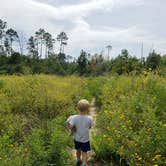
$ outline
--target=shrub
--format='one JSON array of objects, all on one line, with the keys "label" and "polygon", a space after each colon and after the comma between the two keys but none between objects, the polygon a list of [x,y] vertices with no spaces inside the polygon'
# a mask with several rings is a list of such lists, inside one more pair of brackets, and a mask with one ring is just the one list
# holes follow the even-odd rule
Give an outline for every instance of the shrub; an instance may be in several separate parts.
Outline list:
[{"label": "shrub", "polygon": [[76,101],[83,97],[82,94],[85,84],[84,80],[77,77],[63,77],[40,75],[27,76],[1,76],[0,80],[0,152],[0,165],[5,166],[39,166],[37,165],[44,166],[53,165],[57,166],[72,165],[72,157],[69,150],[72,145],[64,124],[67,117],[71,114],[75,113],[75,109]]},{"label": "shrub", "polygon": [[146,77],[126,77],[112,78],[106,82],[103,89],[101,98],[102,102],[102,109],[97,117],[97,122],[98,130],[94,137],[93,145],[97,156],[106,160],[117,159],[120,161],[125,160],[126,164],[133,165],[164,165],[164,153],[166,145],[165,132],[165,126],[164,121],[166,106],[164,99],[166,95],[165,79],[157,76],[150,75]]}]

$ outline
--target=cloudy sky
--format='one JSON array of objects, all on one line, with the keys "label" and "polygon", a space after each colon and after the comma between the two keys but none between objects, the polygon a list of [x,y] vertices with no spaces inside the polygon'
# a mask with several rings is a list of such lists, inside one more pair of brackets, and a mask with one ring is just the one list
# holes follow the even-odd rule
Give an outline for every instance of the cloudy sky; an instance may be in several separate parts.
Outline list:
[{"label": "cloudy sky", "polygon": [[67,54],[77,56],[82,48],[91,53],[100,52],[103,50],[106,51],[105,47],[108,45],[112,45],[112,56],[116,56],[122,48],[127,48],[131,54],[137,55],[139,57],[141,53],[141,43],[144,43],[144,55],[152,49],[154,49],[160,53],[166,53],[166,23],[165,19],[166,15],[166,0],[0,0],[0,18],[8,22],[9,26],[16,29],[19,33],[24,34],[26,38],[31,35],[40,28],[43,28],[52,33],[55,38],[60,31],[65,31],[69,38],[66,50]]}]

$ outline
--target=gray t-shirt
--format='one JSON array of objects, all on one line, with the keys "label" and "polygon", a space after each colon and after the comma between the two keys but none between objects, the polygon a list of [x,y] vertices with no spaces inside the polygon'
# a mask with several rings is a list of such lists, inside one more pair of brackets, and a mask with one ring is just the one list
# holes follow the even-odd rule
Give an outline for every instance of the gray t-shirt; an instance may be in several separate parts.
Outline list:
[{"label": "gray t-shirt", "polygon": [[74,117],[73,115],[73,119],[72,117],[69,123],[76,128],[76,131],[74,133],[74,137],[76,141],[83,143],[85,143],[89,141],[89,129],[91,128],[92,124],[92,117],[87,115],[75,115]]}]

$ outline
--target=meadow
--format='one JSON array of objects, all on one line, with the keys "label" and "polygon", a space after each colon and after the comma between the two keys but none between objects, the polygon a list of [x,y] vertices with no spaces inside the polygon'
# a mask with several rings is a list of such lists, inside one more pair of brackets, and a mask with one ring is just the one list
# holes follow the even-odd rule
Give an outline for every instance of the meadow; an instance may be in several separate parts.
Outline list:
[{"label": "meadow", "polygon": [[0,76],[0,166],[64,166],[73,165],[74,160],[71,153],[72,143],[72,139],[69,135],[69,131],[66,127],[65,121],[69,115],[76,113],[76,104],[79,99],[84,98],[91,100],[95,97],[97,110],[97,120],[95,126],[95,131],[92,136],[92,146],[96,160],[104,161],[102,163],[113,163],[117,165],[128,165],[132,166],[139,165],[158,166],[166,164],[164,158],[166,146],[165,132],[166,126],[165,118],[166,114],[166,80],[164,77],[145,72],[142,76],[112,76],[90,77],[67,76],[63,77],[59,76],[40,75],[10,76]]}]

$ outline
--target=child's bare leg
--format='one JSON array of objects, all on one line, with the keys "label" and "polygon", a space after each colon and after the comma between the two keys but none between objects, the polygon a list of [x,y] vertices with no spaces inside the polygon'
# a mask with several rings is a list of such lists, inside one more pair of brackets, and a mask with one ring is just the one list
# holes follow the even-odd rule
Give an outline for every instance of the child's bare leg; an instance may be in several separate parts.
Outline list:
[{"label": "child's bare leg", "polygon": [[77,159],[79,159],[80,161],[81,157],[81,150],[76,150],[76,155]]},{"label": "child's bare leg", "polygon": [[87,157],[87,152],[82,152],[82,162],[87,165],[88,155]]}]

